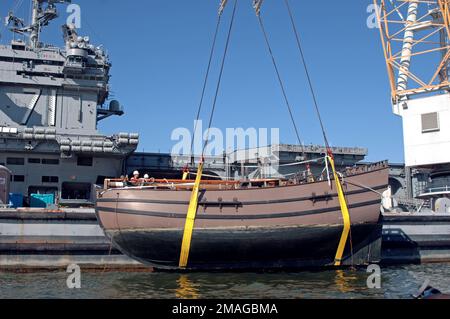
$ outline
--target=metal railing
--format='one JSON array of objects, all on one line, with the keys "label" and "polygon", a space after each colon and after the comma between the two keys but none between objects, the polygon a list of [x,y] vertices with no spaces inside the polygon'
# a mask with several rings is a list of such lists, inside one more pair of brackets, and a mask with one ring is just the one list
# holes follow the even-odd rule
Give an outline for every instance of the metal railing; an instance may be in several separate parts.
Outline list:
[{"label": "metal railing", "polygon": [[394,196],[393,198],[399,205],[408,207],[409,208],[413,208],[415,211],[419,212],[424,208],[431,208],[430,203],[424,200],[418,199],[413,199],[405,198]]},{"label": "metal railing", "polygon": [[450,192],[450,186],[443,186],[441,187],[434,187],[425,189],[425,193],[437,193]]}]

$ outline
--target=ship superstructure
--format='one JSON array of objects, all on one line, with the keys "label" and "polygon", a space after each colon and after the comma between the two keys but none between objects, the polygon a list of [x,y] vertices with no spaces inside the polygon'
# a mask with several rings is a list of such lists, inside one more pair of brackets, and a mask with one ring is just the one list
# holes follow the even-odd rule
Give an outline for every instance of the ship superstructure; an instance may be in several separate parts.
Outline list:
[{"label": "ship superstructure", "polygon": [[75,205],[91,203],[95,200],[94,184],[101,183],[108,177],[121,176],[125,158],[137,148],[139,141],[139,134],[121,133],[111,136],[105,136],[98,132],[98,122],[112,116],[125,114],[118,101],[110,101],[108,107],[110,89],[109,85],[111,64],[105,50],[92,44],[89,37],[80,36],[73,25],[63,25],[63,33],[65,46],[62,48],[42,43],[39,38],[43,28],[57,17],[57,4],[71,1],[63,0],[32,0],[32,20],[28,26],[19,18],[10,13],[6,20],[14,34],[22,35],[26,40],[13,40],[10,45],[0,45],[0,166],[5,166],[12,171],[11,184],[11,192],[25,195],[25,205],[32,194],[55,194],[55,204]]}]

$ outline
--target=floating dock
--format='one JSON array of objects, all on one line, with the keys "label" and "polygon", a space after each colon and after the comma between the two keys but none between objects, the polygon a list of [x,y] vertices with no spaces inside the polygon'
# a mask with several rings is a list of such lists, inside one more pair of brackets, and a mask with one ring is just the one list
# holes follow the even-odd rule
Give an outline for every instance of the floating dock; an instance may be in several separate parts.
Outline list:
[{"label": "floating dock", "polygon": [[[64,269],[73,264],[79,265],[85,269],[98,270],[116,270],[147,271],[148,268],[122,254],[114,248],[106,238],[98,223],[93,209],[64,209],[53,211],[41,209],[0,209],[0,270],[16,271],[37,270],[49,270]],[[434,262],[450,262],[450,214],[390,213],[384,215],[382,254],[382,263],[386,265],[399,264],[414,264]]]},{"label": "floating dock", "polygon": [[383,263],[388,264],[401,264],[441,262],[450,262],[450,214],[420,213],[389,213],[384,215],[383,228],[383,242],[382,247]]},{"label": "floating dock", "polygon": [[72,264],[77,264],[85,268],[100,269],[135,269],[144,268],[140,264],[123,255],[112,247],[111,243],[107,240],[100,228],[93,209],[67,209],[54,211],[39,209],[1,209],[0,214],[0,269],[7,270],[46,269],[60,269]]}]

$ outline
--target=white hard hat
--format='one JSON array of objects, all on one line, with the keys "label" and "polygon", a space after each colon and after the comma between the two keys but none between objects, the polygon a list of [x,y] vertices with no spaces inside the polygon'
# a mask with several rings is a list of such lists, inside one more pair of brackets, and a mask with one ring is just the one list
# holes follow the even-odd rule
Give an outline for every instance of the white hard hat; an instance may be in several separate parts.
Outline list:
[{"label": "white hard hat", "polygon": [[139,171],[134,171],[133,175],[140,175]]},{"label": "white hard hat", "polygon": [[145,174],[144,179],[149,179],[150,178],[148,174]]}]

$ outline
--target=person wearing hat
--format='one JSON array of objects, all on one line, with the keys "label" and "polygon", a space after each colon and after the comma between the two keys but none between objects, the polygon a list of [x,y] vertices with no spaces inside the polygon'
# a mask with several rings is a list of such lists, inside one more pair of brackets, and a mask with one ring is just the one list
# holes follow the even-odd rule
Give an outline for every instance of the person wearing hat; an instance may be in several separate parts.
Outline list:
[{"label": "person wearing hat", "polygon": [[133,174],[133,176],[130,181],[132,184],[136,184],[135,185],[139,183],[140,179],[140,175],[139,171],[134,171]]}]

